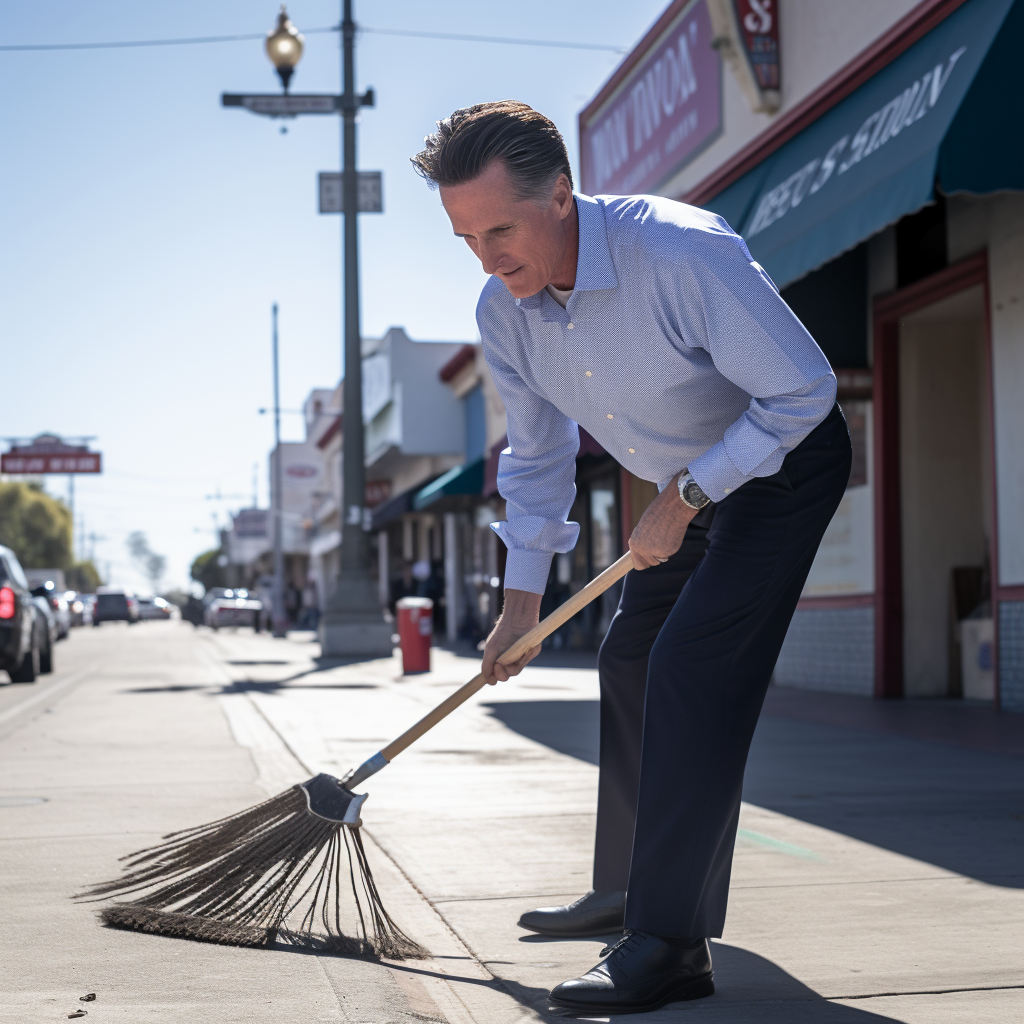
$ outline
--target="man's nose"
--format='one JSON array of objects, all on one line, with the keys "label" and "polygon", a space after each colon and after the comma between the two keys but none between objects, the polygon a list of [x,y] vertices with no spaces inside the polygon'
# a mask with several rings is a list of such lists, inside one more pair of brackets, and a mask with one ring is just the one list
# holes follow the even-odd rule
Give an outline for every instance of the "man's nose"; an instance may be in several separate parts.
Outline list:
[{"label": "man's nose", "polygon": [[484,272],[492,276],[497,270],[501,263],[505,254],[500,248],[491,246],[485,244],[480,246],[478,253]]}]

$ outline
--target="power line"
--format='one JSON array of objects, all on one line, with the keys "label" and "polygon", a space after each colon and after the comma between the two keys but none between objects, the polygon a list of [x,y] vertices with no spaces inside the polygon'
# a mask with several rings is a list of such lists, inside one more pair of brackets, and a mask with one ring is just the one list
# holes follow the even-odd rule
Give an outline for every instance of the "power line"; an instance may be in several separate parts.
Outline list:
[{"label": "power line", "polygon": [[[0,52],[58,51],[114,49],[190,45],[263,40],[266,33],[246,33],[233,35],[97,42],[22,44],[0,45]],[[627,52],[625,47],[604,44],[477,35],[398,29],[376,28],[360,26],[359,31],[371,34],[443,40],[599,51],[622,53]],[[303,29],[304,34],[321,34],[338,32],[337,27]]]},{"label": "power line", "polygon": [[531,39],[461,34],[399,29],[387,29],[360,27],[360,31],[374,34],[472,42],[478,42],[558,48],[600,51],[623,53],[627,51],[626,47],[604,44]]}]

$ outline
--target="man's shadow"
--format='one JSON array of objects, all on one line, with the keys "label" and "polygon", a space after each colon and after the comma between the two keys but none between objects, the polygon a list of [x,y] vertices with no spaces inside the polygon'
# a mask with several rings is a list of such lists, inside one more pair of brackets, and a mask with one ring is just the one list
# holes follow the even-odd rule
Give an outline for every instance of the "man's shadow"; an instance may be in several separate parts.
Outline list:
[{"label": "man's shadow", "polygon": [[[1024,759],[857,729],[764,715],[758,724],[746,771],[743,794],[745,801],[956,873],[1007,888],[1024,888],[1024,872],[1020,855],[1021,809],[1024,804]],[[485,705],[491,715],[512,730],[563,754],[596,765],[599,759],[599,702],[595,700],[496,701]]]}]

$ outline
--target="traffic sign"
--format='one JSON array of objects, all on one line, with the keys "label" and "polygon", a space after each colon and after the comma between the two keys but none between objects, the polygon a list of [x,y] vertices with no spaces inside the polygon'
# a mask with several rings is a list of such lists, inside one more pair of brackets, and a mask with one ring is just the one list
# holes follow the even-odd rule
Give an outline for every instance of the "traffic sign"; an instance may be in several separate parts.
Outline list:
[{"label": "traffic sign", "polygon": [[[359,171],[357,175],[357,211],[364,213],[383,213],[382,188],[382,171]],[[319,172],[319,213],[343,213],[343,175],[339,172]]]},{"label": "traffic sign", "polygon": [[222,107],[241,107],[257,114],[273,117],[292,117],[305,114],[335,114],[341,110],[341,96],[330,94],[226,94],[222,95]]}]

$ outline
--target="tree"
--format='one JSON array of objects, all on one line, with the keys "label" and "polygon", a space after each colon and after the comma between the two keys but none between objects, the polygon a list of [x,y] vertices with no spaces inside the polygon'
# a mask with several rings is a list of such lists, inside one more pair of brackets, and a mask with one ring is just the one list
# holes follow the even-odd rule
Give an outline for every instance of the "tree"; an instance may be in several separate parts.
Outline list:
[{"label": "tree", "polygon": [[227,578],[223,567],[219,564],[222,553],[221,548],[207,550],[195,558],[191,567],[191,577],[201,583],[207,591],[215,587],[227,587]]},{"label": "tree", "polygon": [[102,582],[100,575],[94,564],[90,559],[71,566],[65,573],[66,583],[70,589],[84,593],[93,593]]},{"label": "tree", "polygon": [[70,568],[72,561],[72,519],[70,511],[63,502],[46,494],[40,482],[0,482],[0,543],[10,548],[25,568],[58,568],[64,570]]},{"label": "tree", "polygon": [[158,591],[160,582],[166,570],[166,557],[155,552],[151,548],[144,532],[140,531],[135,531],[129,535],[126,542],[131,558],[150,581],[154,593]]}]

